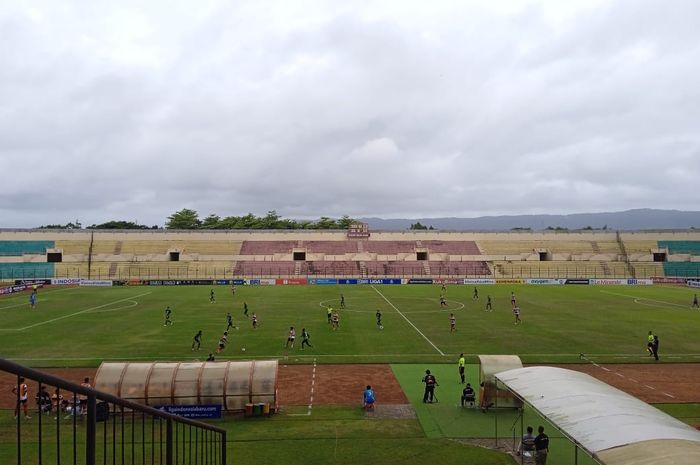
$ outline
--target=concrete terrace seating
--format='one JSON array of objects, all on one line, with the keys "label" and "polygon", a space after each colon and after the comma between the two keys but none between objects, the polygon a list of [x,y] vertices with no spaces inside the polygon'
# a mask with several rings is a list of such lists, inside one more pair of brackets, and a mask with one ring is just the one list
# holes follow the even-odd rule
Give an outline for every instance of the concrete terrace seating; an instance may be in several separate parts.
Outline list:
[{"label": "concrete terrace seating", "polygon": [[55,241],[55,248],[62,250],[64,255],[86,255],[89,253],[90,241],[88,240],[74,240],[70,241]]},{"label": "concrete terrace seating", "polygon": [[606,263],[604,267],[603,262],[591,261],[495,261],[493,269],[494,277],[499,278],[582,278],[631,277],[627,266],[623,263]]},{"label": "concrete terrace seating", "polygon": [[173,248],[179,248],[185,254],[216,255],[239,255],[242,245],[242,241],[230,241],[200,240],[192,241],[184,241],[177,247],[170,247]]},{"label": "concrete terrace seating", "polygon": [[14,263],[4,263],[0,262],[0,280],[25,279],[31,279],[35,278],[40,279],[54,277],[55,268],[53,263],[30,263],[26,262]]},{"label": "concrete terrace seating", "polygon": [[658,241],[658,248],[667,248],[670,254],[681,254],[700,255],[700,241],[681,241],[662,240]]},{"label": "concrete terrace seating", "polygon": [[385,255],[401,253],[410,253],[415,251],[416,245],[416,241],[364,241],[363,246],[364,252],[381,254]]},{"label": "concrete terrace seating", "polygon": [[310,262],[303,262],[302,270],[302,274],[319,275],[354,276],[358,276],[360,272],[359,263],[355,261],[314,261]]},{"label": "concrete terrace seating", "polygon": [[274,277],[281,276],[294,276],[296,266],[296,262],[292,261],[267,261],[263,262],[257,261],[240,261],[236,263],[233,273],[235,277],[251,277],[270,276]]},{"label": "concrete terrace seating", "polygon": [[126,279],[141,278],[161,279],[178,278],[188,278],[188,262],[117,262],[116,270],[110,268],[110,278]]},{"label": "concrete terrace seating", "polygon": [[56,263],[54,273],[55,277],[60,278],[87,278],[89,274],[88,264],[85,260],[85,262],[70,262]]},{"label": "concrete terrace seating", "polygon": [[430,262],[430,270],[432,275],[463,276],[491,276],[491,273],[486,262],[476,262]]},{"label": "concrete terrace seating", "polygon": [[700,262],[664,262],[663,265],[664,271],[666,276],[700,278]]},{"label": "concrete terrace seating", "polygon": [[223,279],[227,278],[229,279],[233,276],[234,266],[233,262],[229,261],[193,261],[189,262],[183,262],[188,264],[187,271],[188,277],[192,279],[202,278]]},{"label": "concrete terrace seating", "polygon": [[349,253],[358,253],[357,241],[304,241],[301,246],[306,248],[308,253],[322,253],[330,255],[341,255]]},{"label": "concrete terrace seating", "polygon": [[268,255],[278,253],[291,253],[293,248],[297,246],[297,241],[243,241],[240,251],[240,255]]},{"label": "concrete terrace seating", "polygon": [[634,262],[630,264],[634,270],[634,274],[635,278],[640,278],[661,277],[665,276],[664,264],[659,262]]},{"label": "concrete terrace seating", "polygon": [[371,262],[365,262],[366,271],[368,276],[425,276],[426,274],[425,266],[423,261],[380,261],[382,262],[373,261]]},{"label": "concrete terrace seating", "polygon": [[584,254],[593,254],[597,253],[608,254],[620,254],[620,248],[616,241],[609,241],[555,240],[495,241],[483,240],[478,243],[483,253],[489,255],[509,255],[527,253],[532,253],[538,249],[546,249],[553,253]]},{"label": "concrete terrace seating", "polygon": [[650,254],[652,250],[657,249],[658,247],[657,241],[651,240],[623,240],[623,244],[628,255],[637,254]]},{"label": "concrete terrace seating", "polygon": [[46,248],[54,248],[54,241],[16,241],[0,241],[0,256],[21,256],[27,254],[37,254],[42,255],[46,253]]},{"label": "concrete terrace seating", "polygon": [[423,247],[427,247],[430,252],[445,253],[453,255],[478,255],[481,253],[475,241],[440,241],[428,240],[422,242]]}]

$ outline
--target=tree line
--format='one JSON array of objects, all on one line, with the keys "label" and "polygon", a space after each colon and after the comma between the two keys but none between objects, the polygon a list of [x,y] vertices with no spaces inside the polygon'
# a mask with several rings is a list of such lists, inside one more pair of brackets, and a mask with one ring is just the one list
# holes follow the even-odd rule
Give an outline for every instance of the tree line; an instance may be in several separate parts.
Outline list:
[{"label": "tree line", "polygon": [[[265,216],[257,216],[251,213],[241,216],[232,216],[222,217],[216,214],[211,214],[201,219],[196,210],[184,208],[168,216],[165,225],[165,229],[198,230],[239,229],[308,229],[331,230],[346,230],[350,224],[359,222],[345,215],[338,219],[323,216],[317,220],[297,220],[282,218],[275,210],[268,211]],[[162,229],[157,225],[151,226],[143,225],[133,221],[112,220],[105,223],[95,224],[85,227],[85,229],[130,229],[135,230]],[[54,224],[42,225],[37,229],[83,229],[82,224],[78,221],[62,224]]]}]

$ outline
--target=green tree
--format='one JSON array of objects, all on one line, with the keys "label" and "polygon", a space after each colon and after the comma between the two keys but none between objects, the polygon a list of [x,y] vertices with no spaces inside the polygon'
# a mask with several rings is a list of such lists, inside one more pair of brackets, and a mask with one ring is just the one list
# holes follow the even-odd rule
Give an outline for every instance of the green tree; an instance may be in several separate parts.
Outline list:
[{"label": "green tree", "polygon": [[201,223],[201,228],[206,229],[221,229],[221,218],[215,214],[211,214],[205,218]]},{"label": "green tree", "polygon": [[201,222],[196,211],[185,208],[168,216],[168,220],[165,225],[167,229],[197,229],[201,226]]},{"label": "green tree", "polygon": [[409,229],[412,230],[428,230],[428,227],[424,225],[423,225],[419,222],[414,223],[416,224],[411,224]]}]

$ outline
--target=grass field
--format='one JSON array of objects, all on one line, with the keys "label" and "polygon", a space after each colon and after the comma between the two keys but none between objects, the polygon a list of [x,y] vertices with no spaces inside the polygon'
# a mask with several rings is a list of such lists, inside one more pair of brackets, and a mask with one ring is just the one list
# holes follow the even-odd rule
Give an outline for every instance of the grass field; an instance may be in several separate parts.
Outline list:
[{"label": "grass field", "polygon": [[[662,361],[700,362],[700,339],[696,337],[700,312],[690,309],[693,291],[681,287],[573,286],[479,286],[479,301],[472,298],[473,286],[447,286],[447,309],[439,308],[440,287],[428,285],[386,286],[303,286],[237,287],[235,298],[227,286],[214,287],[217,303],[210,303],[208,286],[172,287],[41,288],[36,310],[29,307],[27,294],[0,298],[0,356],[34,367],[98,366],[102,360],[180,360],[204,359],[226,327],[226,313],[230,311],[240,329],[232,332],[231,343],[216,359],[280,358],[285,363],[307,363],[315,358],[320,363],[389,363],[416,412],[417,419],[368,419],[357,408],[316,406],[312,416],[278,415],[268,420],[239,421],[233,418],[217,423],[230,430],[231,463],[348,464],[438,463],[513,464],[511,457],[455,441],[464,437],[494,437],[494,416],[456,406],[460,387],[457,382],[440,384],[441,404],[426,406],[419,402],[421,385],[416,378],[428,363],[442,377],[453,376],[456,355],[463,351],[474,364],[477,354],[516,354],[529,363],[579,362],[579,352],[601,363],[649,363],[645,348],[647,331],[652,330],[662,339]],[[12,462],[14,433],[11,411],[0,414],[0,463]],[[289,326],[309,329],[314,348],[303,351],[283,349]],[[548,426],[553,442],[553,461],[573,464],[573,446]],[[666,404],[659,407],[688,423],[698,423],[698,404]],[[341,328],[334,333],[327,324],[325,304],[338,308],[341,292],[348,306],[341,311]],[[499,415],[498,436],[512,437],[516,413]],[[515,325],[510,307],[510,292],[514,291],[522,311],[523,325]],[[258,315],[260,327],[254,330],[243,314],[243,301]],[[190,347],[194,333],[201,329],[204,335],[202,351],[193,353]],[[163,326],[165,306],[173,308],[173,326]],[[457,331],[450,334],[448,317],[451,312],[457,316]],[[526,409],[525,422],[547,424]],[[492,295],[494,312],[484,312],[486,295]],[[377,328],[374,311],[381,309],[384,329]],[[468,378],[475,379],[476,365],[468,368]],[[31,437],[33,425],[31,420],[23,433]],[[587,464],[587,458],[579,456],[579,463]]]},{"label": "grass field", "polygon": [[[40,290],[37,309],[30,309],[25,294],[0,299],[1,328],[0,354],[32,366],[97,366],[101,360],[192,360],[191,339],[198,329],[203,330],[203,351],[212,350],[226,327],[226,313],[230,310],[241,330],[232,332],[231,342],[220,359],[290,357],[292,362],[316,358],[321,362],[451,362],[457,354],[518,354],[526,362],[576,362],[580,352],[605,362],[645,361],[646,334],[650,329],[660,336],[663,359],[673,356],[675,361],[700,361],[700,340],[696,336],[700,312],[691,310],[692,290],[677,287],[555,286],[481,286],[479,301],[472,300],[472,287],[454,286],[447,288],[448,309],[439,308],[440,287],[426,285],[390,286],[302,286],[238,287],[234,298],[227,286],[216,287],[217,303],[209,304],[209,287],[48,288]],[[287,351],[283,348],[289,326],[309,329],[315,349]],[[341,311],[340,331],[329,331],[324,304],[338,308],[340,294],[345,294],[347,309]],[[522,313],[523,325],[514,325],[510,304],[510,290],[515,291]],[[258,315],[260,326],[256,331],[242,314],[243,301]],[[173,309],[173,326],[163,326],[163,311],[167,304]],[[448,318],[451,311],[457,316],[457,331],[450,334]],[[484,312],[486,294],[492,294],[494,312]],[[375,322],[375,309],[382,311],[384,330],[379,330]]]}]

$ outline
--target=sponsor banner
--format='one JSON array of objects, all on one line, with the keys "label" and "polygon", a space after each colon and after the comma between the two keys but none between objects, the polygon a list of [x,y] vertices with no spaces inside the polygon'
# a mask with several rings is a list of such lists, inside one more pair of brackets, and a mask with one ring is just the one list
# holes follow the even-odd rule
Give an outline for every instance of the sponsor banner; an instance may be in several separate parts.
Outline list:
[{"label": "sponsor banner", "polygon": [[155,406],[156,409],[187,418],[205,418],[209,419],[222,417],[222,405],[216,404],[210,405],[169,405]]},{"label": "sponsor banner", "polygon": [[443,279],[437,279],[433,280],[434,285],[435,284],[464,284],[465,279],[445,278]]},{"label": "sponsor banner", "polygon": [[567,279],[565,280],[565,284],[570,285],[588,285],[590,280],[586,279],[575,278],[573,279]]},{"label": "sponsor banner", "polygon": [[245,285],[258,286],[261,284],[260,281],[260,279],[247,279],[249,280],[245,280]]},{"label": "sponsor banner", "polygon": [[398,278],[372,278],[370,279],[358,279],[356,284],[368,284],[373,285],[378,284],[376,285],[383,284],[402,284],[402,279]]},{"label": "sponsor banner", "polygon": [[523,284],[525,280],[521,279],[497,279],[495,280],[497,284]]},{"label": "sponsor banner", "polygon": [[229,285],[233,284],[231,280],[214,280],[214,285]]},{"label": "sponsor banner", "polygon": [[275,282],[276,285],[306,285],[307,283],[307,279],[305,278],[287,278],[283,279],[276,279]]},{"label": "sponsor banner", "polygon": [[314,278],[310,278],[312,279],[308,279],[308,284],[313,285],[334,285],[339,283],[337,279],[330,279]]},{"label": "sponsor banner", "polygon": [[431,279],[409,279],[408,282],[408,284],[433,284],[434,281]]},{"label": "sponsor banner", "polygon": [[79,283],[80,286],[95,287],[110,287],[114,284],[112,280],[94,280],[82,279]]},{"label": "sponsor banner", "polygon": [[487,285],[496,284],[496,279],[474,278],[468,278],[462,280],[463,285],[464,284],[478,284]]},{"label": "sponsor banner", "polygon": [[[627,279],[619,279],[608,278],[604,279],[589,279],[589,284],[592,285],[627,285],[631,283],[629,283]],[[630,282],[634,280],[629,280]]]},{"label": "sponsor banner", "polygon": [[651,278],[654,284],[686,284],[686,278],[666,277],[653,277]]},{"label": "sponsor banner", "polygon": [[650,279],[627,279],[627,285],[652,285],[653,281]]},{"label": "sponsor banner", "polygon": [[525,284],[536,285],[560,285],[565,284],[566,280],[562,279],[540,278],[535,278],[533,279],[525,279]]},{"label": "sponsor banner", "polygon": [[144,285],[144,281],[139,279],[131,279],[125,282],[126,285],[134,286],[137,286]]},{"label": "sponsor banner", "polygon": [[276,280],[274,279],[260,279],[259,281],[259,285],[264,286],[271,286],[276,285]]},{"label": "sponsor banner", "polygon": [[232,281],[231,279],[231,284],[239,286],[242,286],[246,284],[245,280],[243,279],[233,279]]},{"label": "sponsor banner", "polygon": [[688,286],[692,288],[700,288],[700,281],[698,281],[688,280],[687,283]]},{"label": "sponsor banner", "polygon": [[358,279],[338,279],[338,284],[343,284],[354,285],[358,284]]},{"label": "sponsor banner", "polygon": [[2,295],[14,293],[22,291],[27,289],[29,286],[22,284],[20,285],[9,286],[2,288],[0,288],[0,295]]},{"label": "sponsor banner", "polygon": [[15,285],[21,285],[23,284],[32,286],[35,285],[39,287],[41,287],[44,285],[49,285],[51,280],[47,279],[24,279],[22,280],[15,280]]},{"label": "sponsor banner", "polygon": [[79,285],[82,279],[80,278],[52,278],[51,280],[51,284],[54,285]]}]

